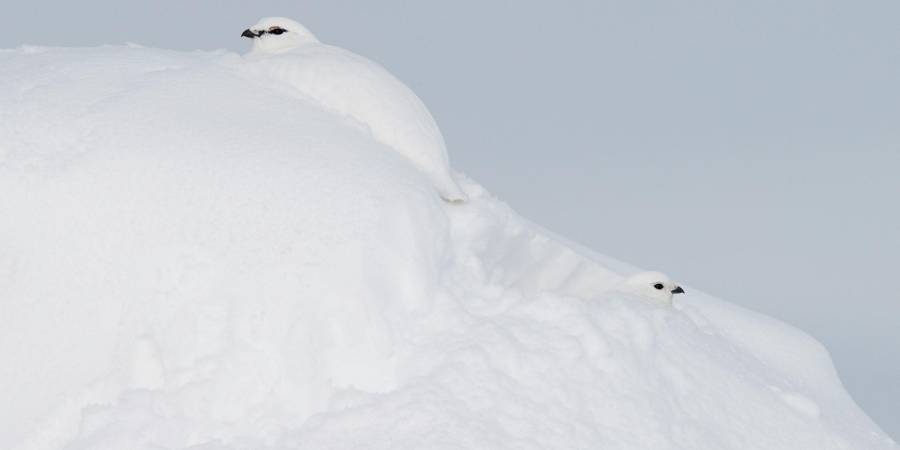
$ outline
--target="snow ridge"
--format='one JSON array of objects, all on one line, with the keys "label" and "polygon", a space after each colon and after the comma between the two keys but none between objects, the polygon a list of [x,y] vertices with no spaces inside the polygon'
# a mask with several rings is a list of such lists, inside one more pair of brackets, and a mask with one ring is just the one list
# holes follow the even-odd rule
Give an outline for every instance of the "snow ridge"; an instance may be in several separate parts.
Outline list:
[{"label": "snow ridge", "polygon": [[845,393],[822,346],[794,328],[684,287],[689,293],[670,305],[615,290],[635,269],[569,243],[521,218],[473,181],[458,177],[470,201],[463,205],[441,202],[427,175],[349,118],[248,74],[248,60],[227,52],[173,52],[125,45],[86,49],[22,48],[0,54],[0,223],[0,383],[0,449],[204,449],[394,448],[813,449],[897,449]]}]

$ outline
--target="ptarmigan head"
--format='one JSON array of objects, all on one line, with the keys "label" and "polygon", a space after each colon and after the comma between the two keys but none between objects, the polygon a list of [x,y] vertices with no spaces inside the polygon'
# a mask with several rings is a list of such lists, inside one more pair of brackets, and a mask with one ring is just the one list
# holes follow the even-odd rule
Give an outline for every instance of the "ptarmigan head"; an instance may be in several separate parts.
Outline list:
[{"label": "ptarmigan head", "polygon": [[281,17],[268,17],[260,19],[258,23],[243,31],[242,36],[253,40],[253,53],[276,53],[289,50],[305,44],[320,42],[305,26],[293,20]]},{"label": "ptarmigan head", "polygon": [[674,294],[681,294],[685,292],[682,288],[672,281],[664,274],[657,272],[642,272],[626,278],[618,288],[619,291],[663,302],[668,304],[672,303]]}]

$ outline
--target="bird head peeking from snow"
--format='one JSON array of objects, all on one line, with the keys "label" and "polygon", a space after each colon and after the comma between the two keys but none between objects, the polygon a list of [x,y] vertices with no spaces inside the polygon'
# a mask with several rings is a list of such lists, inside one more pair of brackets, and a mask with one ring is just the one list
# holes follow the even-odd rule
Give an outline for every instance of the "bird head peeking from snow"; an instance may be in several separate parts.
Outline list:
[{"label": "bird head peeking from snow", "polygon": [[641,272],[625,279],[618,287],[618,291],[643,297],[663,302],[667,304],[672,304],[674,294],[681,294],[685,292],[681,287],[672,281],[664,274],[657,272]]},{"label": "bird head peeking from snow", "polygon": [[261,19],[258,23],[243,31],[241,36],[253,39],[253,46],[252,53],[277,53],[290,50],[305,44],[318,43],[318,39],[304,26],[293,20],[281,17],[268,17]]}]

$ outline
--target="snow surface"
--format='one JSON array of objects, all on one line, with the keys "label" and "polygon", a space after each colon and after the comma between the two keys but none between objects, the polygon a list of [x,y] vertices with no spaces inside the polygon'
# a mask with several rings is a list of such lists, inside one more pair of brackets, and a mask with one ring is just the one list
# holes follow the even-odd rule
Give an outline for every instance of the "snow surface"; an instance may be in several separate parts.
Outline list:
[{"label": "snow surface", "polygon": [[348,118],[247,73],[247,60],[228,52],[184,53],[127,46],[86,49],[24,48],[0,51],[0,364],[0,449],[235,449],[558,448],[639,449],[897,449],[845,393],[824,347],[803,333],[777,321],[702,294],[692,287],[671,306],[615,290],[632,268],[574,245],[521,218],[471,180],[463,184],[472,201],[462,205],[442,203],[421,171]]}]

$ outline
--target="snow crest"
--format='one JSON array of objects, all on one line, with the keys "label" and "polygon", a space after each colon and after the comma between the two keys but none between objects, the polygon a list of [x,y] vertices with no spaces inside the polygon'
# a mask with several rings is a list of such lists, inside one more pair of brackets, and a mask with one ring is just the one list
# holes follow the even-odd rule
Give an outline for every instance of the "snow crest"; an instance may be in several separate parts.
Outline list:
[{"label": "snow crest", "polygon": [[235,449],[363,448],[846,449],[897,448],[844,393],[826,351],[813,339],[779,322],[698,293],[693,287],[672,306],[617,292],[628,267],[574,246],[525,221],[471,180],[462,184],[472,201],[462,205],[446,204],[434,196],[431,181],[405,158],[378,142],[352,119],[248,75],[248,61],[229,52],[180,53],[129,46],[88,49],[25,48],[0,51],[0,335],[0,449]]}]

